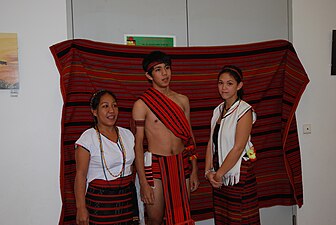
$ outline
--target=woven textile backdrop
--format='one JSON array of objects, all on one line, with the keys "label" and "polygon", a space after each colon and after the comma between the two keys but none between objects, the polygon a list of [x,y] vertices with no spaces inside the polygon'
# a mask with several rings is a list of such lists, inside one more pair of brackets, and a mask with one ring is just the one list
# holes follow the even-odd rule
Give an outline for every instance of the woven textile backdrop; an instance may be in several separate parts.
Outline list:
[{"label": "woven textile backdrop", "polygon": [[199,156],[199,176],[201,184],[198,190],[192,194],[191,201],[192,215],[195,220],[201,220],[213,217],[210,185],[203,179],[205,149],[209,136],[210,122],[212,111],[221,101],[220,97],[217,91],[217,74],[223,65],[232,64],[242,68],[244,76],[244,99],[254,107],[258,117],[252,131],[252,140],[257,150],[258,159],[255,164],[258,184],[258,195],[260,207],[267,207],[277,205],[297,205],[301,207],[303,203],[303,194],[300,153],[295,116],[295,111],[301,96],[309,80],[291,43],[283,40],[279,40],[241,45],[205,47],[182,47],[166,48],[130,46],[76,39],[62,42],[50,47],[60,74],[60,86],[64,102],[62,114],[60,182],[62,199],[62,211],[59,224],[75,224],[76,211],[73,185],[75,174],[74,143],[83,131],[92,125],[92,118],[89,106],[89,100],[92,93],[101,88],[112,90],[117,96],[120,109],[118,125],[129,128],[132,106],[135,100],[150,86],[145,77],[141,66],[142,58],[152,50],[161,50],[172,56],[172,67],[173,73],[171,89],[189,96],[191,108],[191,123],[197,144],[197,149]]}]

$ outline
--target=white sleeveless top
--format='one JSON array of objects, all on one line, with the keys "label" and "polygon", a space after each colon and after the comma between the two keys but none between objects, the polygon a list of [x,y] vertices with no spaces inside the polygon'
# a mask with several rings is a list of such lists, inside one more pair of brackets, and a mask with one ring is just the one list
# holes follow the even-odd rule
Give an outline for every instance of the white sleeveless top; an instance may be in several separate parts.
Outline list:
[{"label": "white sleeveless top", "polygon": [[[218,152],[219,166],[221,166],[223,162],[227,155],[233,147],[235,139],[236,129],[238,121],[246,112],[252,108],[249,104],[242,100],[239,100],[234,103],[226,113],[221,121],[218,136]],[[240,158],[234,166],[224,175],[223,180],[223,184],[227,186],[236,184],[239,182],[241,161],[247,150],[249,150],[253,145],[250,140],[250,136]],[[214,145],[212,139],[213,133],[218,119],[221,115],[221,113],[224,103],[222,103],[214,109],[213,116],[211,120],[211,135],[210,135],[212,146],[212,152],[214,152]],[[253,124],[256,120],[256,113],[252,110]],[[248,158],[243,158],[248,161]]]}]

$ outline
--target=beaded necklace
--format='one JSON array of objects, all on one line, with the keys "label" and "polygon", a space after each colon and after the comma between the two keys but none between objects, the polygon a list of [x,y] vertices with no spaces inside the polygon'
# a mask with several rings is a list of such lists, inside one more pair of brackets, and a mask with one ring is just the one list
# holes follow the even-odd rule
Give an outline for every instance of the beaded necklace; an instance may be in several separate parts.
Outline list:
[{"label": "beaded necklace", "polygon": [[[100,132],[99,131],[97,126],[95,129],[98,137],[100,148],[102,160],[104,163],[104,165],[107,170],[112,177],[120,177],[124,171],[125,170],[126,160],[126,151],[124,146],[120,135],[119,132],[118,128],[116,126],[116,131],[118,136],[117,143],[116,143],[118,147],[122,154],[123,160],[122,168],[120,172],[116,175],[112,174],[112,173],[109,169],[107,165],[107,164],[104,153],[102,141]],[[120,142],[120,146],[119,144]]]}]

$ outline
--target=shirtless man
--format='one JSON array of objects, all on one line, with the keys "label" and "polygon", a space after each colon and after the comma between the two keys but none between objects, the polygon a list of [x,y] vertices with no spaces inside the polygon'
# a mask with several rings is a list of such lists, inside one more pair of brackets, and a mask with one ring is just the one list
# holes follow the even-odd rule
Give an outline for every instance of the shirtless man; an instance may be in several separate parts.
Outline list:
[{"label": "shirtless man", "polygon": [[[165,196],[167,192],[162,184],[162,179],[154,177],[154,186],[150,185],[146,177],[144,163],[144,149],[143,144],[146,136],[148,147],[148,151],[160,158],[162,158],[179,155],[183,155],[184,160],[177,163],[183,163],[185,180],[182,184],[187,192],[181,195],[186,194],[187,198],[186,206],[183,210],[188,214],[186,218],[173,220],[173,223],[187,221],[183,224],[194,224],[190,215],[189,201],[190,193],[196,190],[199,185],[197,163],[197,157],[191,157],[186,152],[191,150],[186,149],[187,142],[194,142],[190,124],[190,111],[189,100],[187,96],[172,91],[169,86],[171,78],[171,61],[169,56],[162,52],[158,51],[154,51],[145,57],[142,64],[147,78],[152,83],[153,99],[149,99],[147,103],[145,98],[138,99],[134,104],[132,115],[136,125],[135,141],[136,163],[137,172],[139,177],[141,200],[145,203],[148,217],[147,224],[156,225],[161,225],[165,214],[165,209],[167,215],[167,208],[165,205]],[[157,99],[156,93],[161,95],[176,104],[182,113],[186,120],[187,128],[185,136],[179,137],[172,130],[168,128],[172,121],[162,122],[168,118],[166,114],[172,106],[166,109],[157,109],[161,102],[152,108],[148,105]],[[189,163],[189,174],[186,172],[188,165]],[[175,175],[175,179],[178,180],[179,174]],[[177,124],[177,129],[183,126]],[[177,115],[179,111],[172,113]],[[162,164],[156,167],[162,168]],[[171,197],[174,202],[175,197]],[[169,220],[165,222],[169,225]],[[185,159],[187,154],[187,163]],[[174,185],[177,185],[174,179]]]}]

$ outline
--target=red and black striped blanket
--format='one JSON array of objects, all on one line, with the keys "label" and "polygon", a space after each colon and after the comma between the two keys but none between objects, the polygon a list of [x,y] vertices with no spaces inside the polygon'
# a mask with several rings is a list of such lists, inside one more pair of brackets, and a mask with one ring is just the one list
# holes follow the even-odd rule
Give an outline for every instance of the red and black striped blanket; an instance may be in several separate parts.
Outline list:
[{"label": "red and black striped blanket", "polygon": [[131,110],[134,102],[150,85],[147,81],[141,66],[142,58],[152,50],[161,50],[172,56],[172,68],[173,72],[171,88],[189,97],[191,108],[191,123],[195,137],[199,159],[199,175],[201,184],[198,190],[192,194],[191,201],[192,216],[196,220],[211,218],[212,214],[211,188],[203,178],[205,149],[209,137],[210,121],[213,109],[222,101],[217,91],[217,74],[223,65],[232,64],[242,68],[244,75],[244,84],[245,100],[252,105],[259,117],[252,130],[252,141],[257,151],[256,171],[258,184],[258,196],[260,207],[267,207],[275,205],[303,205],[303,193],[300,154],[300,150],[296,125],[295,112],[301,96],[309,80],[305,71],[291,43],[283,40],[278,40],[240,45],[203,47],[180,47],[168,48],[129,46],[75,39],[62,42],[49,47],[53,56],[60,74],[60,85],[64,103],[62,113],[60,181],[62,202],[61,218],[59,224],[75,224],[76,211],[73,187],[75,172],[74,143],[83,131],[92,125],[92,118],[89,107],[89,100],[92,93],[101,88],[112,90],[118,97],[119,112],[118,126],[130,127]]}]

